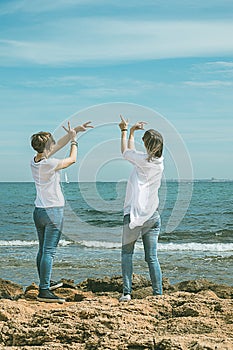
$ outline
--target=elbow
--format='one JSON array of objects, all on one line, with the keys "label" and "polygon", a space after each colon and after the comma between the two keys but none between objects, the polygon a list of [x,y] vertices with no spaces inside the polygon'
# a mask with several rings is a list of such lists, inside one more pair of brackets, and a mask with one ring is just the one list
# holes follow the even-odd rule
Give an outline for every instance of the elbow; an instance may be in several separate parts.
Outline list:
[{"label": "elbow", "polygon": [[71,165],[76,163],[76,158],[70,158],[68,161],[67,167],[68,165],[68,167],[71,166]]}]

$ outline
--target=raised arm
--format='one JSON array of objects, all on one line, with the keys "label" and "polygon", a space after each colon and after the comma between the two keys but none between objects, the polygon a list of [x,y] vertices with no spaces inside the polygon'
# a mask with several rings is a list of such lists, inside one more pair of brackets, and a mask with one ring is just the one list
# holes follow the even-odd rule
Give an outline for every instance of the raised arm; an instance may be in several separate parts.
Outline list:
[{"label": "raised arm", "polygon": [[135,129],[136,130],[144,130],[144,125],[148,123],[142,121],[140,122],[138,122],[135,124],[130,128],[130,132],[128,142],[128,149],[135,149],[134,136]]},{"label": "raised arm", "polygon": [[119,125],[121,132],[121,153],[123,154],[124,152],[127,148],[127,134],[128,122],[128,118],[126,121],[120,114],[121,122],[120,121]]},{"label": "raised arm", "polygon": [[71,145],[69,157],[60,160],[55,170],[58,170],[66,168],[76,162],[77,156],[77,150],[78,144],[76,141],[76,136],[77,134],[75,130],[70,127],[70,123],[68,121],[68,128],[67,128],[63,126],[64,130],[66,131],[70,141],[71,141]]},{"label": "raised arm", "polygon": [[128,148],[131,149],[135,149],[134,138],[134,134],[135,130],[132,126],[130,129],[130,132],[128,140]]},{"label": "raised arm", "polygon": [[[67,134],[60,138],[57,142],[52,148],[50,152],[48,153],[48,157],[50,157],[60,150],[61,149],[71,140],[70,137],[71,137],[70,134],[67,129],[63,126],[64,130],[67,131]],[[88,124],[92,123],[89,121],[85,123],[72,129],[73,130],[74,130],[76,134],[79,132],[83,132],[87,130],[88,128],[92,128],[94,127]],[[68,129],[69,127],[69,122],[68,124]]]}]

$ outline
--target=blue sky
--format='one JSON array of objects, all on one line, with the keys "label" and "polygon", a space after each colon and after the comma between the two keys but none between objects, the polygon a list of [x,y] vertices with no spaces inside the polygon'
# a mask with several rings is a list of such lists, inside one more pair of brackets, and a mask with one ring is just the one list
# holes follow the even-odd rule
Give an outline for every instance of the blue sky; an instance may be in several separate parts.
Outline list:
[{"label": "blue sky", "polygon": [[[1,156],[1,170],[0,181],[32,181],[28,164],[33,153],[29,143],[30,134],[42,130],[57,131],[61,124],[68,118],[78,123],[86,122],[85,113],[76,113],[96,105],[122,102],[143,106],[156,111],[166,118],[182,138],[191,158],[194,178],[224,178],[233,179],[232,142],[233,118],[233,37],[233,2],[225,0],[182,0],[153,1],[69,0],[46,1],[42,0],[1,0],[0,5],[0,66]],[[98,128],[89,132],[85,137],[80,138],[80,163],[93,145],[97,145],[105,139],[118,141],[119,133],[116,125],[111,124],[118,121],[117,109],[100,121],[112,125],[107,127],[107,133],[100,133]],[[104,167],[99,173],[99,180],[118,180],[117,169],[127,177],[128,168],[121,164],[109,167],[104,174]],[[172,161],[168,151],[171,147],[168,141],[166,148],[166,178],[177,178],[177,169],[169,163]],[[99,109],[94,108],[91,115],[94,125],[100,125]],[[103,162],[102,152],[97,152],[96,161]],[[148,122],[150,127],[157,127],[155,118],[154,125],[152,119]],[[126,115],[133,123],[137,115]],[[147,115],[142,115],[140,119],[147,119]],[[91,170],[87,168],[87,178]]]}]

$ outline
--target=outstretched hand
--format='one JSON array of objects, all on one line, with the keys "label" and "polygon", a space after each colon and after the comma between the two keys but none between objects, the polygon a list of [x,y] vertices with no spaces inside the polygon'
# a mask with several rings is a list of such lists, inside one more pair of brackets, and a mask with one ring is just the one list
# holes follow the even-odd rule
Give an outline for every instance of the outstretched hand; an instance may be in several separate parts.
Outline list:
[{"label": "outstretched hand", "polygon": [[89,128],[94,128],[94,126],[90,125],[88,125],[92,122],[90,121],[87,122],[77,127],[76,130],[80,132],[84,132],[85,131]]},{"label": "outstretched hand", "polygon": [[69,135],[70,136],[70,140],[75,140],[76,136],[77,133],[76,133],[75,129],[71,128],[70,122],[68,120],[68,127],[67,129],[64,125],[63,128]]},{"label": "outstretched hand", "polygon": [[131,130],[144,130],[144,126],[148,123],[147,122],[141,121],[136,123],[131,127]]},{"label": "outstretched hand", "polygon": [[119,126],[121,130],[126,129],[127,129],[129,121],[128,120],[127,118],[126,121],[122,115],[120,115],[121,121],[119,124]]}]

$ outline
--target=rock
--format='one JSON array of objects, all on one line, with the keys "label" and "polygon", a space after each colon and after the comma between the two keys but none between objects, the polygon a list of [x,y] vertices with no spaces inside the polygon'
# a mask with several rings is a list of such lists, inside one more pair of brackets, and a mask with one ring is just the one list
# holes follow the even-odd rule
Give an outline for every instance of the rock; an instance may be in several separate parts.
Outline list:
[{"label": "rock", "polygon": [[187,304],[182,305],[174,309],[173,310],[173,316],[176,317],[195,317],[199,315],[199,311],[195,308],[195,306]]},{"label": "rock", "polygon": [[79,302],[85,299],[89,298],[93,298],[93,294],[90,292],[79,291],[72,288],[64,288],[62,287],[58,289],[53,292],[58,296],[63,298],[68,302]]},{"label": "rock", "polygon": [[26,291],[25,291],[24,295],[25,299],[30,300],[36,300],[38,295],[38,289],[30,289]]},{"label": "rock", "polygon": [[112,277],[96,278],[89,278],[77,285],[77,288],[79,288],[83,290],[90,291],[91,291],[95,293],[101,292],[99,293],[106,292],[116,292],[114,291],[121,292],[122,290],[122,278],[118,276],[114,276]]},{"label": "rock", "polygon": [[136,290],[150,286],[151,286],[151,284],[150,280],[149,280],[145,277],[140,275],[134,274],[133,275],[133,279],[132,286],[133,290]]},{"label": "rock", "polygon": [[201,291],[207,290],[211,290],[216,293],[217,296],[221,298],[227,299],[228,298],[233,298],[233,287],[225,285],[216,284],[205,279],[200,279],[198,280],[193,280],[185,281],[175,284],[174,287],[177,290],[190,292],[197,293]]},{"label": "rock", "polygon": [[163,292],[172,292],[177,290],[176,286],[175,285],[171,285],[169,279],[164,277],[163,278]]},{"label": "rock", "polygon": [[86,299],[90,299],[93,298],[93,294],[90,292],[85,292],[77,291],[74,295],[74,301],[76,302],[80,302]]},{"label": "rock", "polygon": [[33,282],[32,284],[26,287],[25,292],[26,293],[31,290],[37,290],[37,292],[39,288],[37,284],[36,286],[36,283]]},{"label": "rock", "polygon": [[[92,280],[93,286],[98,292],[89,291],[76,287],[59,288],[54,292],[70,301],[62,304],[54,303],[46,303],[21,298],[17,300],[0,299],[0,348],[15,350],[19,348],[23,350],[73,350],[169,350],[232,350],[233,300],[220,298],[211,290],[199,290],[200,283],[184,283],[182,288],[196,289],[196,292],[178,291],[170,291],[161,296],[152,296],[151,286],[141,278],[135,278],[135,288],[132,301],[124,303],[119,303],[118,298],[120,294],[118,291],[103,291],[103,289],[112,290],[122,283],[119,277]],[[25,292],[25,296],[31,293],[38,293],[37,286],[32,284]],[[86,279],[82,286],[87,288],[88,284]],[[203,283],[203,287],[207,285]]]},{"label": "rock", "polygon": [[[91,278],[89,278],[76,286],[79,288],[96,293],[101,292],[115,292],[122,293],[122,277],[120,276],[115,276],[111,277],[105,277],[101,279]],[[133,279],[132,286],[133,290],[136,290],[141,288],[150,286],[151,284],[149,280],[143,276],[139,275],[133,274]]]},{"label": "rock", "polygon": [[219,285],[215,284],[211,289],[213,291],[214,291],[219,298],[228,299],[233,299],[233,287],[224,285]]},{"label": "rock", "polygon": [[22,286],[10,281],[6,280],[4,280],[0,278],[0,299],[7,299],[16,300],[20,298],[23,294],[23,288]]},{"label": "rock", "polygon": [[0,321],[5,321],[9,320],[10,315],[6,312],[2,310],[0,310]]},{"label": "rock", "polygon": [[63,278],[62,277],[61,282],[63,282],[63,288],[67,288],[76,289],[76,284],[75,286],[74,280],[70,279],[67,279]]},{"label": "rock", "polygon": [[30,300],[35,300],[37,299],[38,291],[39,287],[33,282],[32,284],[26,287],[24,294],[25,299]]},{"label": "rock", "polygon": [[132,294],[132,298],[137,299],[142,299],[152,295],[153,294],[152,291],[152,287],[145,287],[141,288],[138,289],[134,290],[133,290]]},{"label": "rock", "polygon": [[233,347],[232,348],[232,343],[229,342],[224,340],[217,344],[213,342],[206,340],[197,340],[199,341],[192,342],[190,345],[189,349],[192,350],[231,350]]},{"label": "rock", "polygon": [[175,287],[177,290],[190,292],[195,293],[197,293],[201,291],[211,289],[211,286],[213,286],[213,283],[209,281],[204,279],[199,279],[201,280],[190,280],[181,282],[176,284]]},{"label": "rock", "polygon": [[170,339],[163,339],[162,341],[155,345],[155,349],[158,350],[186,350],[185,348],[181,346],[178,342]]},{"label": "rock", "polygon": [[202,297],[212,299],[218,300],[219,299],[218,297],[213,291],[209,290],[205,290],[198,292],[199,297],[200,296],[204,296]]}]

